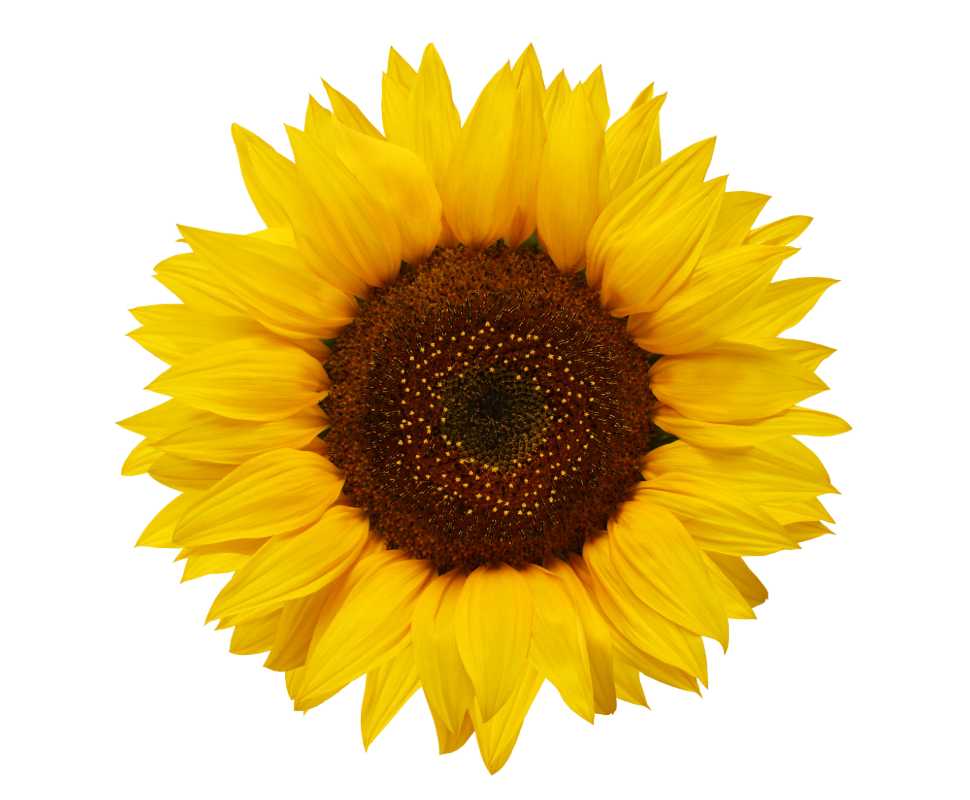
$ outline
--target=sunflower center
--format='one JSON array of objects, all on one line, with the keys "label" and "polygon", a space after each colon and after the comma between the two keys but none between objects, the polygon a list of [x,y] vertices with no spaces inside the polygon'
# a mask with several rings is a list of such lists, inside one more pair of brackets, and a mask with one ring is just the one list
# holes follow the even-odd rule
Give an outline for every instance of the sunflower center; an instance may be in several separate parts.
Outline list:
[{"label": "sunflower center", "polygon": [[340,333],[326,366],[333,386],[323,405],[332,423],[326,439],[329,458],[346,473],[345,494],[369,512],[372,529],[390,546],[431,561],[441,570],[502,562],[518,566],[581,550],[583,542],[603,530],[610,516],[640,478],[637,464],[650,445],[649,356],[627,335],[623,321],[608,316],[580,276],[562,276],[546,255],[532,249],[497,246],[482,251],[439,249],[420,267],[405,265],[394,283],[369,295],[355,321]]}]

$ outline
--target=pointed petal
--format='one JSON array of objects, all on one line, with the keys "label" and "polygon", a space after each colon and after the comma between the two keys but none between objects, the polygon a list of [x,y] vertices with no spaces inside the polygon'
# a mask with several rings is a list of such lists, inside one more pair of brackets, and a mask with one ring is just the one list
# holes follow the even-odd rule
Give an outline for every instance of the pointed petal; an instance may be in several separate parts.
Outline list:
[{"label": "pointed petal", "polygon": [[634,106],[608,128],[605,137],[605,152],[610,178],[610,197],[615,197],[625,190],[640,176],[648,172],[659,164],[661,155],[660,144],[659,113],[667,95],[662,95]]},{"label": "pointed petal", "polygon": [[130,476],[147,473],[151,468],[164,454],[155,448],[148,440],[139,443],[132,450],[122,466],[121,474],[125,476]]},{"label": "pointed petal", "polygon": [[244,307],[247,312],[272,331],[283,336],[299,338],[332,338],[357,315],[357,306],[352,297],[326,283],[304,265],[298,253],[293,247],[281,245],[255,237],[218,233],[182,226],[179,231],[195,253],[212,265],[222,283]]},{"label": "pointed petal", "polygon": [[343,485],[343,478],[329,461],[314,453],[291,450],[278,450],[256,457],[236,468],[203,495],[185,511],[176,528],[174,540],[180,544],[199,545],[233,539],[270,537],[294,532],[315,523],[336,499]]},{"label": "pointed petal", "polygon": [[722,250],[739,246],[743,243],[758,215],[770,198],[766,195],[740,191],[725,192],[720,209],[704,251],[705,256]]},{"label": "pointed petal", "polygon": [[237,625],[232,635],[230,645],[230,651],[235,654],[248,655],[264,652],[272,645],[280,615],[279,610],[263,617]]},{"label": "pointed petal", "polygon": [[382,139],[382,135],[363,113],[358,106],[328,83],[323,81],[334,115],[341,123],[361,133],[375,138]]},{"label": "pointed petal", "polygon": [[827,436],[847,432],[851,427],[837,416],[823,412],[796,406],[777,415],[752,422],[736,424],[707,422],[686,417],[669,407],[660,407],[652,419],[660,428],[694,445],[718,449],[728,449],[753,446],[787,435],[796,434],[802,435]]},{"label": "pointed petal", "polygon": [[474,690],[463,665],[458,649],[455,632],[455,614],[465,579],[458,573],[452,572],[436,577],[426,588],[416,604],[411,626],[411,634],[418,673],[430,709],[434,717],[449,730],[458,732],[474,697]]},{"label": "pointed petal", "polygon": [[479,567],[466,578],[455,612],[455,635],[462,662],[475,690],[481,718],[486,721],[492,718],[514,693],[526,671],[527,657],[533,622],[532,598],[525,580],[517,570],[504,565],[496,568]]},{"label": "pointed petal", "polygon": [[156,480],[165,485],[180,491],[206,490],[212,487],[232,470],[232,465],[183,458],[170,454],[162,453],[158,458],[154,459],[149,468],[149,474]]},{"label": "pointed petal", "polygon": [[439,754],[445,754],[456,751],[463,746],[474,731],[474,727],[470,716],[466,714],[457,732],[453,732],[437,717],[433,715],[439,746]]},{"label": "pointed petal", "polygon": [[787,245],[803,233],[813,219],[808,216],[791,216],[773,222],[752,231],[745,238],[745,243],[772,245]]},{"label": "pointed petal", "polygon": [[158,512],[142,533],[136,543],[137,546],[168,548],[177,547],[172,538],[176,527],[182,515],[195,501],[199,495],[194,492],[186,492],[177,496]]},{"label": "pointed petal", "polygon": [[417,689],[419,684],[412,648],[407,645],[400,653],[374,670],[367,673],[361,712],[361,728],[365,751]]},{"label": "pointed petal", "polygon": [[427,562],[410,558],[397,551],[385,550],[359,561],[348,577],[348,591],[337,612],[319,637],[312,643],[305,667],[305,674],[296,694],[295,703],[296,710],[305,710],[318,704],[348,683],[363,674],[376,669],[404,648],[414,605],[423,587],[431,577],[432,571]]},{"label": "pointed petal", "polygon": [[130,311],[142,326],[130,333],[130,337],[149,352],[169,364],[173,364],[186,357],[213,345],[244,337],[265,335],[266,331],[258,322],[238,315],[215,315],[197,311],[183,304],[163,304],[136,308]]},{"label": "pointed petal", "polygon": [[814,306],[826,290],[837,282],[833,279],[823,278],[794,278],[770,284],[757,308],[753,310],[743,324],[731,336],[738,341],[746,341],[777,336],[799,322]]},{"label": "pointed petal", "polygon": [[427,165],[439,189],[443,186],[454,149],[460,133],[460,118],[452,98],[451,85],[444,65],[434,46],[429,44],[424,52],[421,63],[408,100],[409,146]]},{"label": "pointed petal", "polygon": [[605,129],[610,113],[604,76],[602,66],[597,66],[587,79],[577,86],[577,90],[584,95],[593,112],[596,123],[601,130]]},{"label": "pointed petal", "polygon": [[715,484],[683,474],[670,473],[639,485],[636,492],[673,512],[701,548],[710,552],[718,552],[730,555],[759,555],[772,553],[784,549],[795,549],[797,545],[777,522],[757,505],[741,495],[733,494]]},{"label": "pointed petal", "polygon": [[494,774],[504,766],[516,742],[526,715],[543,681],[542,677],[531,666],[526,668],[521,678],[514,687],[507,702],[494,714],[486,718],[477,706],[471,713],[481,756],[489,772]]},{"label": "pointed petal", "polygon": [[[398,274],[402,251],[401,236],[394,219],[374,196],[332,150],[321,145],[315,138],[294,129],[288,129],[299,176],[312,191],[320,209],[313,221],[315,226],[312,244],[317,266],[325,265],[324,275],[338,288],[361,296],[360,286],[383,286]],[[353,276],[357,281],[336,282],[341,276]],[[378,140],[366,140],[380,146]]]},{"label": "pointed petal", "polygon": [[155,278],[193,311],[224,316],[235,316],[244,313],[244,308],[238,301],[218,280],[213,273],[212,268],[192,253],[182,253],[164,260],[155,267]]},{"label": "pointed petal", "polygon": [[615,260],[617,253],[625,247],[630,234],[695,194],[702,188],[705,174],[713,154],[715,140],[709,139],[697,143],[672,156],[638,178],[625,190],[613,197],[598,218],[590,233],[587,244],[587,282],[596,289],[601,283],[606,263]]},{"label": "pointed petal", "polygon": [[715,422],[731,422],[761,419],[781,413],[797,403],[826,389],[826,385],[809,370],[796,362],[771,351],[743,344],[722,343],[702,351],[661,358],[651,369],[651,389],[659,400],[687,416]]},{"label": "pointed petal", "polygon": [[725,182],[723,178],[710,182],[683,202],[630,231],[622,244],[604,264],[601,291],[601,303],[616,316],[626,316],[630,314],[657,310],[665,304],[690,276],[702,252],[720,204]]},{"label": "pointed petal", "polygon": [[612,563],[617,575],[627,584],[635,595],[672,621],[695,633],[713,638],[727,647],[728,623],[700,549],[677,518],[667,510],[640,494],[621,506],[617,514],[609,523]]},{"label": "pointed petal", "polygon": [[518,129],[517,109],[518,97],[510,67],[506,65],[498,71],[481,93],[458,136],[441,193],[445,216],[451,229],[459,241],[471,247],[485,247],[496,241],[512,220],[515,199],[511,193]]},{"label": "pointed petal", "polygon": [[531,592],[534,611],[529,659],[539,672],[556,687],[565,703],[576,713],[589,722],[593,721],[594,711],[593,684],[584,630],[578,612],[564,581],[551,572],[535,565],[531,565],[522,571]]},{"label": "pointed petal", "polygon": [[612,555],[611,537],[607,535],[586,542],[582,556],[589,570],[598,603],[613,625],[635,645],[654,657],[675,667],[706,678],[706,663],[700,638],[660,614],[636,595],[632,589],[617,573]]},{"label": "pointed petal", "polygon": [[718,568],[735,586],[750,606],[755,607],[766,601],[768,597],[768,591],[754,573],[740,557],[726,555],[718,553],[710,553],[709,557]]},{"label": "pointed petal", "polygon": [[577,87],[550,118],[547,141],[542,154],[539,172],[536,215],[539,237],[552,260],[563,272],[577,268],[584,258],[587,236],[606,201],[609,189],[609,177],[604,155],[604,133],[586,94]]},{"label": "pointed petal", "polygon": [[334,506],[324,513],[320,520],[305,531],[270,539],[233,577],[216,598],[208,618],[213,619],[273,610],[288,602],[316,592],[342,575],[358,558],[368,536],[369,529],[366,513],[351,506]]},{"label": "pointed petal", "polygon": [[651,314],[638,314],[629,318],[628,329],[639,345],[650,352],[666,354],[686,353],[712,345],[719,339],[727,337],[744,324],[746,317],[762,298],[772,277],[783,260],[794,252],[786,248],[771,248],[756,246],[745,246],[726,250],[701,258],[692,274],[679,290],[661,307]]},{"label": "pointed petal", "polygon": [[147,388],[170,396],[190,406],[235,419],[267,421],[288,417],[318,402],[326,393],[327,380],[322,364],[299,348],[272,335],[246,337],[214,345],[184,358],[157,378]]},{"label": "pointed petal", "polygon": [[551,571],[563,581],[573,601],[582,624],[588,653],[593,684],[595,711],[600,714],[612,714],[616,707],[616,698],[613,668],[614,655],[610,637],[609,627],[586,588],[578,577],[570,564],[560,559],[555,559],[550,566]]}]

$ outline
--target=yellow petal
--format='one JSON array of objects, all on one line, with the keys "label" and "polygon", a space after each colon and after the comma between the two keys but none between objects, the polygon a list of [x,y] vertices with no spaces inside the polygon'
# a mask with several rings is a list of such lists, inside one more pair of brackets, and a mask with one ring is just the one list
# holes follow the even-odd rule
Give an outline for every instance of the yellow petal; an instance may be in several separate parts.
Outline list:
[{"label": "yellow petal", "polygon": [[646,707],[647,703],[640,679],[640,673],[636,668],[622,659],[617,658],[614,663],[614,669],[617,698],[629,703]]},{"label": "yellow petal", "polygon": [[332,338],[357,315],[357,306],[352,297],[326,283],[304,265],[298,253],[293,247],[276,244],[256,237],[217,233],[183,226],[179,230],[194,252],[211,264],[221,282],[245,308],[247,312],[272,331],[283,336],[299,338]]},{"label": "yellow petal", "polygon": [[335,691],[365,673],[376,669],[405,647],[414,604],[433,572],[427,562],[410,558],[398,551],[385,550],[361,560],[348,577],[349,589],[338,611],[322,633],[312,644],[307,659],[304,678],[298,689],[295,704],[296,710],[306,710],[327,698]]},{"label": "yellow petal", "polygon": [[624,191],[640,176],[647,173],[659,164],[661,155],[660,144],[659,113],[667,95],[663,95],[635,105],[608,128],[605,137],[605,154],[610,177],[610,196],[614,197]]},{"label": "yellow petal", "polygon": [[826,385],[809,370],[791,359],[765,349],[738,343],[722,343],[705,350],[682,355],[664,356],[651,369],[651,389],[661,402],[688,416],[714,422],[734,422],[761,419],[781,413],[800,401],[827,389]]},{"label": "yellow petal", "polygon": [[612,714],[616,707],[616,698],[613,668],[614,655],[610,637],[609,627],[588,591],[576,574],[571,565],[562,559],[554,559],[549,569],[563,581],[572,599],[580,618],[585,636],[586,647],[588,652],[593,687],[595,711],[600,714]]},{"label": "yellow petal", "polygon": [[666,618],[637,596],[632,588],[617,573],[612,555],[611,537],[607,535],[586,542],[582,556],[589,570],[598,604],[612,624],[636,646],[665,663],[706,679],[706,662],[701,639]]},{"label": "yellow petal", "polygon": [[401,240],[401,259],[411,263],[418,263],[424,260],[437,243],[441,230],[441,202],[431,174],[418,155],[396,144],[361,134],[337,123],[333,127],[334,146],[340,159],[366,190],[384,209],[385,213],[397,226]]},{"label": "yellow petal", "polygon": [[326,376],[321,363],[299,348],[273,336],[265,335],[242,338],[214,345],[184,358],[156,379],[147,388],[170,396],[190,406],[232,418],[259,421],[279,420],[292,415],[316,403],[325,396]]},{"label": "yellow petal", "polygon": [[838,281],[825,278],[794,278],[770,284],[757,308],[752,311],[742,326],[732,333],[732,338],[741,341],[774,337],[798,323],[814,306],[825,291]]},{"label": "yellow petal", "polygon": [[410,88],[401,83],[389,74],[384,74],[382,80],[382,123],[387,140],[413,150],[414,145],[409,106]]},{"label": "yellow petal", "polygon": [[[689,636],[685,644],[689,652],[688,660],[697,664],[700,676],[695,676],[692,672],[676,667],[651,655],[632,640],[643,640],[643,635],[634,628],[631,632],[633,639],[629,638],[624,631],[631,619],[631,613],[635,614],[635,609],[628,608],[622,598],[614,599],[597,580],[582,557],[573,554],[568,561],[575,574],[581,581],[609,627],[613,648],[614,670],[620,669],[625,663],[653,679],[684,690],[699,693],[697,685],[698,677],[707,684],[706,659],[702,642],[698,637]],[[612,567],[608,559],[605,566],[611,571]],[[616,687],[619,698],[620,683],[618,679]]]},{"label": "yellow petal", "polygon": [[597,66],[586,80],[577,85],[576,89],[584,95],[593,112],[596,123],[602,131],[608,122],[610,112],[602,66]]},{"label": "yellow petal", "polygon": [[257,322],[241,316],[215,315],[197,311],[183,304],[164,304],[135,308],[130,311],[142,326],[128,335],[144,348],[168,364],[172,364],[207,347],[242,337],[264,335],[266,330]]},{"label": "yellow petal", "polygon": [[797,434],[819,436],[835,435],[850,430],[850,426],[837,416],[807,408],[795,407],[773,416],[753,422],[736,424],[707,422],[686,417],[669,407],[661,407],[654,414],[653,421],[662,429],[697,446],[719,449],[728,449],[753,446],[787,435]]},{"label": "yellow petal", "polygon": [[460,242],[472,247],[485,247],[492,244],[509,227],[514,213],[515,199],[512,195],[512,174],[516,167],[515,161],[518,131],[518,95],[510,67],[506,65],[498,71],[481,93],[458,136],[441,193],[445,216],[451,229]]},{"label": "yellow petal", "polygon": [[636,492],[673,512],[701,548],[708,551],[734,555],[759,555],[772,553],[784,549],[795,549],[797,545],[777,522],[757,505],[743,496],[728,491],[715,484],[685,474],[671,473],[638,485]]},{"label": "yellow petal", "polygon": [[[753,619],[757,617],[752,608],[737,588],[712,561],[709,554],[703,553],[702,558],[708,570],[714,590],[726,616],[731,619]],[[724,646],[725,652],[728,646],[725,640]]]},{"label": "yellow petal", "polygon": [[363,134],[380,139],[384,137],[354,103],[328,83],[323,81],[334,115],[343,124]]},{"label": "yellow petal", "polygon": [[474,727],[470,715],[466,714],[458,731],[453,733],[438,717],[432,715],[436,730],[439,746],[439,754],[445,754],[456,751],[462,747],[474,731]]},{"label": "yellow petal", "polygon": [[235,654],[246,655],[264,652],[272,645],[280,615],[278,611],[266,616],[243,623],[236,626],[232,635],[230,645],[230,651]]},{"label": "yellow petal", "polygon": [[608,527],[613,567],[618,577],[628,585],[635,595],[672,621],[691,631],[717,640],[726,648],[728,635],[727,619],[703,559],[703,553],[676,517],[640,494],[622,505]]},{"label": "yellow petal", "polygon": [[742,558],[718,553],[708,553],[709,557],[714,564],[734,585],[751,608],[766,602],[768,596],[768,591]]},{"label": "yellow petal", "polygon": [[161,451],[188,459],[207,460],[219,463],[238,464],[267,451],[286,448],[301,449],[317,436],[327,425],[322,411],[315,405],[284,419],[265,422],[254,422],[230,419],[179,405],[186,412],[180,421],[173,419],[172,431],[155,440],[155,446]]},{"label": "yellow petal", "polygon": [[467,577],[458,600],[455,616],[455,636],[462,662],[475,690],[479,711],[483,720],[490,720],[515,692],[525,673],[533,620],[532,598],[525,580],[518,571],[506,565],[494,568],[479,567]]},{"label": "yellow petal", "polygon": [[410,88],[417,77],[415,71],[405,59],[392,47],[389,51],[387,73],[405,87]]},{"label": "yellow petal", "polygon": [[245,310],[214,276],[210,267],[192,253],[182,253],[164,260],[155,267],[155,278],[186,305],[196,311],[219,315],[238,315]]},{"label": "yellow petal", "polygon": [[343,477],[329,461],[314,453],[292,450],[277,450],[254,458],[236,468],[189,507],[179,521],[173,538],[180,544],[208,544],[231,539],[258,538],[282,535],[302,529],[316,522],[336,499],[343,485]]},{"label": "yellow petal", "polygon": [[455,614],[464,583],[464,577],[454,571],[435,578],[424,591],[416,604],[411,626],[411,634],[417,668],[429,708],[436,720],[453,732],[459,732],[474,696],[474,690],[462,663],[455,636]]},{"label": "yellow petal", "polygon": [[400,653],[374,670],[367,673],[361,712],[361,727],[365,751],[417,689],[419,684],[412,648],[407,645]]},{"label": "yellow petal", "polygon": [[585,634],[576,606],[564,581],[555,574],[535,565],[531,565],[522,572],[531,592],[534,611],[529,659],[543,677],[547,679],[556,687],[565,703],[578,715],[592,723],[594,715],[593,684]]},{"label": "yellow petal", "polygon": [[783,260],[794,252],[787,248],[772,248],[757,246],[743,246],[729,249],[701,258],[690,277],[670,300],[651,314],[638,314],[629,318],[628,329],[639,345],[652,353],[677,354],[701,349],[729,335],[743,324],[746,317],[764,295],[769,282]]},{"label": "yellow petal", "polygon": [[811,222],[812,218],[808,216],[791,216],[768,224],[750,232],[745,239],[745,243],[772,245],[786,245],[801,235]]},{"label": "yellow petal", "polygon": [[333,253],[332,224],[328,225],[327,214],[333,212],[320,202],[295,164],[278,153],[266,142],[235,124],[232,129],[245,181],[258,208],[271,211],[269,227],[288,226],[292,231],[296,245],[308,267],[336,287],[350,294],[363,294],[366,290],[366,281],[357,274],[347,270],[337,254]]},{"label": "yellow petal", "polygon": [[139,443],[133,449],[122,466],[121,474],[127,476],[142,474],[149,471],[154,463],[156,463],[164,454],[153,446],[148,440]]},{"label": "yellow petal", "polygon": [[732,451],[702,449],[681,440],[652,450],[644,460],[643,475],[649,480],[671,473],[684,473],[714,483],[729,491],[733,491],[759,502],[796,495],[814,496],[836,491],[829,481],[829,476],[818,459],[807,447],[791,437],[782,437],[755,447]]},{"label": "yellow petal", "polygon": [[153,478],[163,484],[180,491],[205,490],[210,488],[227,475],[233,469],[232,465],[222,464],[206,461],[182,458],[171,454],[162,453],[158,458],[154,459],[148,471]]},{"label": "yellow petal", "polygon": [[514,159],[515,167],[512,171],[510,192],[514,208],[508,229],[502,231],[501,236],[510,247],[516,247],[531,236],[536,231],[536,211],[542,153],[546,140],[546,125],[543,114],[543,89],[540,72],[535,69],[523,67],[516,78],[518,127]]},{"label": "yellow petal", "polygon": [[713,154],[714,140],[708,139],[697,143],[667,159],[635,180],[629,187],[611,199],[594,224],[587,241],[587,281],[594,288],[600,287],[606,263],[612,261],[626,245],[631,234],[672,208],[682,203],[701,189],[705,174]]},{"label": "yellow petal", "polygon": [[429,44],[425,49],[420,66],[407,100],[408,142],[402,142],[420,156],[429,169],[439,190],[443,186],[460,130],[460,118],[453,101],[450,82],[444,65],[434,46]]},{"label": "yellow petal", "polygon": [[752,345],[779,352],[799,363],[807,369],[814,371],[826,359],[835,353],[835,349],[813,342],[776,337],[765,339],[760,338],[747,341]]},{"label": "yellow petal", "polygon": [[302,666],[305,662],[309,647],[321,613],[330,595],[340,589],[331,583],[320,591],[289,602],[283,609],[277,629],[277,633],[265,665],[268,669],[279,671],[293,670]]},{"label": "yellow petal", "polygon": [[178,495],[159,511],[144,530],[137,541],[135,546],[158,547],[177,547],[172,538],[178,522],[184,513],[195,501],[200,494],[193,492],[187,492]]},{"label": "yellow petal", "polygon": [[472,716],[481,757],[490,773],[495,773],[504,766],[516,742],[526,715],[543,681],[541,675],[531,667],[527,666],[521,678],[514,687],[507,702],[494,714],[490,716],[483,715],[478,705],[473,709]]},{"label": "yellow petal", "polygon": [[534,46],[530,43],[523,51],[512,67],[513,77],[517,86],[521,84],[525,76],[529,75],[543,91],[545,86],[543,78],[541,66]]},{"label": "yellow petal", "polygon": [[207,575],[232,572],[243,567],[249,560],[265,543],[267,539],[240,539],[221,542],[216,544],[182,548],[175,561],[185,560],[185,568],[182,577],[183,582]]},{"label": "yellow petal", "polygon": [[609,176],[604,154],[604,133],[586,94],[578,88],[559,105],[549,121],[548,135],[539,170],[536,214],[539,237],[552,260],[563,272],[577,268],[584,259],[587,236],[606,201],[609,190]]},{"label": "yellow petal", "polygon": [[[296,167],[300,177],[313,192],[319,205],[319,214],[314,218],[315,232],[312,243],[318,265],[325,264],[324,276],[339,288],[362,296],[360,286],[384,286],[398,274],[402,252],[401,236],[394,218],[332,150],[323,146],[313,137],[291,128],[288,132],[296,160]],[[339,283],[335,280],[338,276],[353,276],[354,289],[346,281]],[[380,146],[379,140],[366,140]]]},{"label": "yellow petal", "polygon": [[769,196],[750,192],[733,191],[725,193],[718,215],[705,248],[705,255],[715,253],[724,249],[736,247],[744,243],[751,226],[764,206],[769,201]]},{"label": "yellow petal", "polygon": [[560,71],[546,89],[543,106],[545,119],[547,123],[557,113],[561,104],[567,100],[571,92],[571,88],[565,75],[564,71]]},{"label": "yellow petal", "polygon": [[726,181],[722,178],[712,181],[678,205],[631,230],[604,265],[601,289],[601,302],[613,315],[620,316],[657,310],[667,302],[688,278],[697,263],[717,214]]},{"label": "yellow petal", "polygon": [[369,529],[366,513],[351,506],[334,506],[325,512],[319,521],[303,532],[272,538],[237,572],[216,598],[208,618],[213,619],[274,610],[287,602],[316,592],[342,575],[358,558],[368,536]]}]

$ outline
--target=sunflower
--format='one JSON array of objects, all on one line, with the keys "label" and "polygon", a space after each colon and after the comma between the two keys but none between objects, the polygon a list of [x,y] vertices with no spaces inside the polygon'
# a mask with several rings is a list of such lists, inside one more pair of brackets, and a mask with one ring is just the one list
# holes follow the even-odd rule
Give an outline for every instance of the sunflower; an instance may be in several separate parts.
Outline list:
[{"label": "sunflower", "polygon": [[662,160],[658,117],[665,98],[647,87],[612,125],[601,69],[572,86],[561,71],[547,87],[532,46],[492,76],[463,124],[453,103],[448,75],[431,45],[416,71],[392,49],[383,82],[381,133],[350,100],[325,83],[330,110],[311,98],[303,129],[288,129],[292,159],[240,127],[233,128],[242,177],[266,229],[244,235],[180,228],[189,250],[159,263],[156,276],[180,301],[135,309],[135,340],[170,366],[148,388],[171,399],[120,423],[143,438],[124,465],[125,474],[147,473],[179,494],[149,523],[138,544],[177,549],[187,578],[231,572],[208,615],[231,633],[232,653],[267,653],[266,667],[282,672],[296,710],[315,708],[359,676],[367,676],[361,720],[365,748],[420,686],[432,715],[441,753],[460,748],[473,733],[490,772],[505,764],[540,685],[549,680],[571,710],[587,721],[614,711],[618,700],[645,705],[640,675],[693,693],[708,682],[703,636],[728,646],[728,619],[749,618],[768,594],[742,558],[790,549],[829,530],[819,495],[834,491],[822,463],[794,435],[831,435],[849,427],[835,416],[796,405],[826,388],[813,372],[831,349],[780,335],[804,316],[833,280],[815,278],[773,279],[810,219],[800,215],[753,227],[767,196],[726,189],[725,178],[706,176],[715,142],[706,139]]}]

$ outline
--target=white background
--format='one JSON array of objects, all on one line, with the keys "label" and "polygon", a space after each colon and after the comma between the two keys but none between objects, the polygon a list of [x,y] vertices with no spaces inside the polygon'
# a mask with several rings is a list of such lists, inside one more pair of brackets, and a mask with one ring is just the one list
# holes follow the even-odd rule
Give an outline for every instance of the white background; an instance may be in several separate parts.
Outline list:
[{"label": "white background", "polygon": [[[453,2],[443,3],[23,3],[7,7],[0,22],[2,263],[3,501],[0,792],[6,797],[650,797],[655,798],[966,797],[967,714],[968,436],[968,160],[966,23],[951,3],[785,3]],[[300,124],[306,100],[324,75],[378,120],[380,75],[391,43],[416,65],[425,42],[435,41],[448,66],[463,114],[493,70],[533,41],[550,79],[563,66],[575,81],[603,62],[615,114],[650,80],[671,94],[663,112],[665,155],[714,132],[719,135],[714,171],[731,173],[731,186],[772,194],[766,217],[805,212],[817,217],[786,272],[842,278],[798,333],[841,349],[821,370],[833,389],[816,404],[850,419],[854,432],[817,445],[843,495],[831,501],[839,534],[754,564],[772,593],[757,622],[735,623],[728,656],[712,651],[712,687],[703,700],[647,683],[651,712],[629,706],[589,727],[544,688],[505,770],[488,777],[472,741],[458,754],[438,758],[432,724],[418,695],[364,755],[358,735],[359,683],[305,717],[290,711],[280,676],[260,668],[261,658],[228,655],[228,635],[201,624],[219,581],[185,583],[167,551],[135,550],[131,543],[168,493],[145,477],[121,479],[118,468],[135,439],[113,423],[153,402],[141,389],[161,367],[123,335],[134,326],[125,309],[167,299],[150,275],[155,262],[176,251],[176,222],[238,232],[258,227],[238,175],[228,125],[236,120],[282,146],[283,123]]]}]

